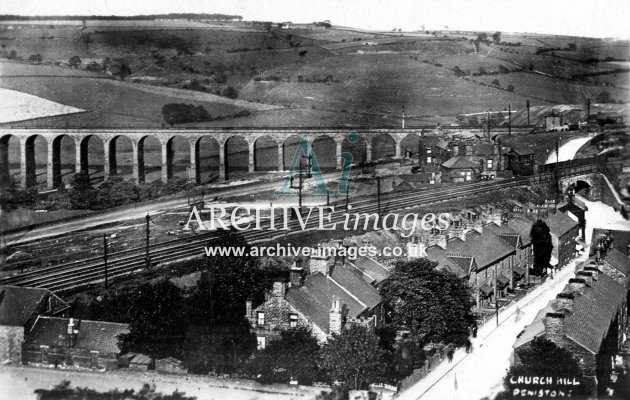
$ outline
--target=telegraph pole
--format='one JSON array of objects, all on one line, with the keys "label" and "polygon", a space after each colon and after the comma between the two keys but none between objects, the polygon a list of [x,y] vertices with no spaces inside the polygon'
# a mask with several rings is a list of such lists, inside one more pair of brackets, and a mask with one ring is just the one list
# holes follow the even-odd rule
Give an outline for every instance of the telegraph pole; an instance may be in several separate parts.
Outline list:
[{"label": "telegraph pole", "polygon": [[494,276],[494,280],[495,298],[495,303],[496,317],[496,321],[497,327],[499,324],[499,316],[498,293],[499,293],[497,285],[497,275],[496,268],[495,266]]},{"label": "telegraph pole", "polygon": [[377,204],[378,214],[380,217],[381,213],[381,186],[380,177],[378,176],[376,176],[377,190]]},{"label": "telegraph pole", "polygon": [[511,104],[508,104],[508,135],[511,135]]},{"label": "telegraph pole", "polygon": [[103,254],[104,266],[105,284],[105,288],[109,287],[108,286],[108,273],[107,256],[108,258],[107,249],[108,245],[107,240],[107,236],[104,232],[103,237],[103,242],[104,250]]},{"label": "telegraph pole", "polygon": [[526,101],[527,115],[527,124],[529,127],[530,123],[530,101],[528,100]]},{"label": "telegraph pole", "polygon": [[150,229],[149,224],[151,219],[149,215],[149,213],[148,212],[145,218],[146,224],[146,230],[145,228],[146,236],[146,253],[145,257],[146,265],[147,270],[150,269],[150,258],[149,249],[150,233]]}]

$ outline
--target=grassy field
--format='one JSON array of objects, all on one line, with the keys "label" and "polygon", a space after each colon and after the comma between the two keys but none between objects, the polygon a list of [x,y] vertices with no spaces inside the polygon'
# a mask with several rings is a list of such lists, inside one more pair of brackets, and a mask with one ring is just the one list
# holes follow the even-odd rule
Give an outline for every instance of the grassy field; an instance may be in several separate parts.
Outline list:
[{"label": "grassy field", "polygon": [[[78,24],[62,25],[55,21],[44,24],[24,24],[20,27],[0,23],[0,43],[5,51],[16,50],[22,60],[35,53],[42,54],[45,64],[52,61],[64,63],[73,55],[98,62],[105,58],[125,57],[133,71],[128,80],[153,85],[144,91],[140,87],[98,78],[104,73],[16,62],[0,63],[0,86],[37,95],[56,102],[88,110],[86,114],[27,122],[24,126],[99,126],[108,127],[161,126],[161,105],[170,102],[187,102],[204,105],[212,115],[225,116],[246,108],[255,112],[248,116],[192,125],[199,126],[328,126],[334,125],[399,126],[401,110],[405,106],[409,126],[455,122],[456,114],[505,109],[508,103],[521,104],[528,100],[534,105],[583,102],[586,97],[596,98],[604,89],[616,100],[627,101],[628,73],[614,70],[625,66],[602,61],[609,57],[625,60],[629,58],[628,42],[558,36],[503,34],[502,41],[520,46],[480,45],[476,55],[471,33],[440,32],[436,35],[374,32],[340,29],[269,29],[245,23],[207,23],[200,21],[115,22],[89,21],[84,32]],[[194,80],[208,89],[231,86],[237,91],[239,99],[262,104],[235,103],[215,98],[194,98],[174,90],[158,91],[155,85],[183,88]],[[468,78],[475,81],[454,77],[453,67],[478,73],[480,67],[488,71],[529,69],[531,64],[534,73],[512,73]],[[513,85],[514,93],[492,86],[493,79],[499,79],[502,88]],[[288,108],[284,110],[268,110],[274,106]]]},{"label": "grassy field", "polygon": [[570,104],[583,103],[589,98],[596,99],[605,91],[609,93],[613,99],[628,102],[630,93],[625,89],[614,87],[607,87],[599,85],[591,85],[562,80],[545,76],[523,72],[519,72],[494,76],[483,76],[470,78],[476,82],[481,82],[491,86],[496,78],[503,89],[510,85],[514,86],[514,92],[524,96],[533,98],[538,97],[554,103],[566,103]]}]

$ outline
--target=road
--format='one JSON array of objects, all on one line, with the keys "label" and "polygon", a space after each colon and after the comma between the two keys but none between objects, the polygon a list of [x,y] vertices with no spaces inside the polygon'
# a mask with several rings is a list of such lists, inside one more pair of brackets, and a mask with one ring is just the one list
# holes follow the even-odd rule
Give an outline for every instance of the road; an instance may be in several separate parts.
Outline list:
[{"label": "road", "polygon": [[452,363],[444,362],[435,368],[429,375],[400,395],[397,400],[425,399],[430,400],[477,400],[485,397],[492,398],[503,388],[502,381],[509,366],[509,358],[516,335],[522,331],[525,326],[532,322],[537,313],[568,283],[569,278],[573,277],[575,261],[557,273],[553,279],[548,280],[521,299],[500,312],[498,328],[495,319],[490,319],[479,329],[477,338],[472,338],[473,352],[468,355],[463,348],[455,353]]},{"label": "road", "polygon": [[[493,398],[502,388],[502,380],[509,365],[509,359],[516,336],[527,325],[532,322],[537,313],[559,292],[573,275],[575,265],[588,257],[588,247],[582,256],[556,274],[553,280],[549,280],[524,297],[501,312],[499,317],[500,325],[496,327],[496,320],[492,319],[479,329],[478,337],[473,339],[473,353],[467,354],[461,349],[456,352],[452,363],[443,363],[436,367],[429,375],[400,395],[397,399],[404,400],[416,399],[439,400],[476,400],[486,397]],[[630,223],[611,207],[600,202],[592,202],[577,196],[588,208],[585,214],[586,222],[586,243],[590,243],[593,229],[610,229],[630,231]]]},{"label": "road", "polygon": [[583,137],[581,138],[577,138],[570,141],[559,146],[559,157],[556,156],[556,152],[555,148],[550,152],[544,164],[549,164],[566,161],[573,160],[575,156],[579,149],[592,139],[592,137]]}]

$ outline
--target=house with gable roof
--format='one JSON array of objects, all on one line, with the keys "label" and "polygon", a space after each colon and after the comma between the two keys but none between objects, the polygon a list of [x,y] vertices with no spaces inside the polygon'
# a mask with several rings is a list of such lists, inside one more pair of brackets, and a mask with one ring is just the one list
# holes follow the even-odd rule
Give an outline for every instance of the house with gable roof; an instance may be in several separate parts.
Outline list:
[{"label": "house with gable roof", "polygon": [[533,342],[539,338],[544,338],[553,342],[559,347],[569,351],[577,362],[585,379],[585,384],[592,395],[598,394],[598,382],[606,382],[612,371],[612,359],[617,353],[621,345],[627,324],[627,287],[609,276],[596,266],[584,264],[562,291],[541,310],[534,319],[517,337],[513,346],[514,352],[511,361],[513,365],[520,365],[521,361],[518,355],[518,350],[530,347]]},{"label": "house with gable roof", "polygon": [[254,308],[250,300],[246,302],[246,317],[250,323],[252,332],[257,336],[258,348],[264,348],[268,342],[278,338],[282,330],[301,326],[310,328],[314,336],[321,342],[325,342],[331,334],[339,334],[343,328],[352,324],[358,324],[366,326],[377,326],[382,322],[383,314],[381,297],[375,287],[365,279],[365,274],[354,266],[335,261],[331,258],[312,256],[306,264],[306,268],[295,266],[291,269],[290,283],[274,282],[272,291],[268,293],[264,302]]},{"label": "house with gable roof", "polygon": [[70,306],[52,292],[46,289],[12,286],[0,286],[0,362],[20,363],[22,359],[22,343],[26,335],[39,315],[62,316],[68,313]]}]

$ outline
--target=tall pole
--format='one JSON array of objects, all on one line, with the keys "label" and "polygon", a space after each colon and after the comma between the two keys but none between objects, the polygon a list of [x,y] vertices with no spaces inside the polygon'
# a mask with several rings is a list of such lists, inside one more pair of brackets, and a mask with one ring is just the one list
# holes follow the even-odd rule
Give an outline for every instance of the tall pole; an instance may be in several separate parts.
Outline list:
[{"label": "tall pole", "polygon": [[403,105],[402,112],[402,129],[405,129],[405,108]]},{"label": "tall pole", "polygon": [[150,229],[149,225],[150,221],[150,217],[148,213],[147,214],[145,218],[146,224],[146,230],[145,228],[146,236],[146,253],[145,258],[147,271],[150,267],[150,258],[149,249],[150,233]]},{"label": "tall pole", "polygon": [[103,254],[104,266],[105,284],[105,288],[109,287],[108,286],[108,273],[107,256],[108,258],[107,249],[108,245],[107,241],[107,237],[105,233],[103,235],[103,243],[104,249]]},{"label": "tall pole", "polygon": [[590,115],[590,108],[591,102],[589,97],[587,100],[587,112],[586,119],[587,123],[588,123]]},{"label": "tall pole", "polygon": [[495,265],[494,275],[494,279],[495,299],[495,303],[496,317],[496,321],[497,327],[499,324],[499,313],[498,296],[497,277],[496,267]]},{"label": "tall pole", "polygon": [[380,177],[378,176],[376,176],[377,190],[377,204],[378,214],[380,217],[381,213],[381,190]]},{"label": "tall pole", "polygon": [[299,205],[298,209],[301,216],[302,214],[302,190],[303,184],[302,165],[303,165],[301,160],[300,159],[299,168],[300,172],[298,177],[299,183],[299,188],[298,186],[299,194]]},{"label": "tall pole", "polygon": [[556,158],[557,160],[555,168],[554,168],[556,184],[556,199],[559,194],[560,194],[559,181],[559,177],[560,173],[559,168],[559,141],[558,137],[556,137],[555,146],[556,154]]},{"label": "tall pole", "polygon": [[530,101],[528,100],[526,101],[527,117],[527,124],[529,127],[530,123]]},{"label": "tall pole", "polygon": [[347,187],[346,190],[345,203],[345,207],[346,211],[348,211],[349,201],[349,187]]},{"label": "tall pole", "polygon": [[508,104],[508,134],[511,135],[511,104]]}]

